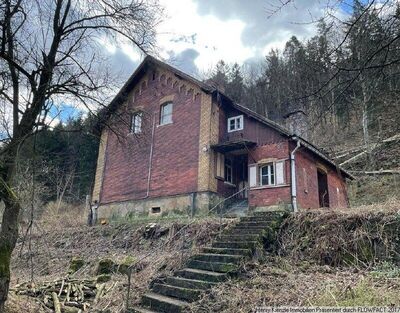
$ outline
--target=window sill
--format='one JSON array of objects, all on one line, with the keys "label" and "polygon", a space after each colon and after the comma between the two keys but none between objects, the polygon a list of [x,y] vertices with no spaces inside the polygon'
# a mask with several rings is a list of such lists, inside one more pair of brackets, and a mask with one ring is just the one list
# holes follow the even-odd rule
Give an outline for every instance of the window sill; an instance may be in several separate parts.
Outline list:
[{"label": "window sill", "polygon": [[243,128],[239,128],[241,129],[229,130],[226,132],[230,133],[243,130]]},{"label": "window sill", "polygon": [[224,182],[224,178],[220,176],[215,176],[216,179]]},{"label": "window sill", "polygon": [[224,180],[224,184],[230,187],[234,188],[237,186],[235,184],[225,181]]},{"label": "window sill", "polygon": [[250,187],[250,190],[254,190],[267,189],[272,189],[285,187],[289,187],[291,185],[287,184],[284,184],[280,185],[267,186],[267,185],[264,186]]},{"label": "window sill", "polygon": [[169,122],[171,123],[160,124],[156,126],[158,128],[159,127],[171,125],[173,124],[173,122]]}]

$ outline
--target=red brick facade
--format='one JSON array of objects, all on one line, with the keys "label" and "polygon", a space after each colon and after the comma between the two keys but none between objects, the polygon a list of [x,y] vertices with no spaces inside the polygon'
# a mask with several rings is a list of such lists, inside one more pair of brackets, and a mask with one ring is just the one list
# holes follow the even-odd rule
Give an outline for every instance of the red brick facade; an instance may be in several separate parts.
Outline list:
[{"label": "red brick facade", "polygon": [[[106,203],[117,201],[134,200],[143,198],[147,196],[147,190],[149,185],[148,197],[156,197],[189,193],[195,192],[197,188],[197,173],[199,142],[199,124],[201,93],[193,94],[194,91],[181,88],[181,84],[174,84],[173,80],[167,81],[166,75],[159,77],[156,72],[154,78],[151,72],[146,87],[135,94],[133,101],[118,113],[127,117],[125,125],[121,126],[121,132],[117,134],[110,132],[106,152],[106,161],[100,203]],[[172,124],[160,125],[160,107],[163,103],[162,99],[167,96],[171,98],[173,103]],[[142,134],[129,134],[129,116],[136,110],[143,111]],[[153,153],[151,158],[150,183],[148,184],[151,145],[153,145]]]},{"label": "red brick facade", "polygon": [[[248,142],[252,146],[243,146],[234,151],[223,152],[225,156],[240,162],[240,166],[233,168],[233,176],[238,177],[241,170],[241,183],[250,175],[248,171],[251,166],[257,167],[257,186],[252,186],[246,194],[250,207],[266,207],[280,204],[289,209],[292,203],[291,172],[290,154],[295,147],[293,136],[273,124],[236,107],[226,100],[221,100],[218,96],[173,72],[154,66],[147,69],[130,89],[125,91],[127,95],[123,103],[117,109],[110,121],[117,132],[107,130],[108,137],[102,158],[104,169],[100,174],[96,173],[96,182],[99,187],[99,199],[100,205],[147,199],[155,199],[180,195],[193,195],[206,192],[216,197],[227,197],[237,192],[239,188],[239,179],[234,179],[232,183],[227,183],[223,177],[217,177],[215,160],[218,150],[214,150],[215,140],[220,144],[235,142]],[[326,171],[330,207],[347,207],[347,199],[345,182],[334,166],[319,155],[303,145],[295,154],[297,197],[298,208],[316,208],[320,206],[317,169]],[[282,184],[271,186],[261,186],[260,176],[260,167],[271,162],[282,165]],[[142,112],[143,120],[141,134],[130,134],[130,120],[133,112]],[[160,107],[167,102],[172,102],[172,123],[160,126]],[[243,129],[231,132],[227,132],[227,119],[239,115],[243,115]],[[216,110],[208,110],[209,106],[215,106]],[[204,168],[208,170],[206,175]]]}]

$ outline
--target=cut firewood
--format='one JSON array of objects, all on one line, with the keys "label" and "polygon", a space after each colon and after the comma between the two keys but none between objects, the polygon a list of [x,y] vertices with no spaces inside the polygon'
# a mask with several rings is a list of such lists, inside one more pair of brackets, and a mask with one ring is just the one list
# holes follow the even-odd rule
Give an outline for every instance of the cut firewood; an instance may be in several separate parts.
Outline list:
[{"label": "cut firewood", "polygon": [[58,296],[57,295],[54,291],[52,294],[54,309],[55,313],[61,313],[61,307]]}]

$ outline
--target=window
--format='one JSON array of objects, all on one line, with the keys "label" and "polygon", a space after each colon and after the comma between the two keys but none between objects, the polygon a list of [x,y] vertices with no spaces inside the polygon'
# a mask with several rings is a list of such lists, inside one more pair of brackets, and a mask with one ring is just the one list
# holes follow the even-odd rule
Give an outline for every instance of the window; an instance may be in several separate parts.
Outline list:
[{"label": "window", "polygon": [[274,186],[285,185],[286,181],[285,176],[285,160],[281,160],[275,161],[269,163],[253,164],[249,165],[249,184],[250,188],[255,188],[265,186]]},{"label": "window", "polygon": [[161,106],[160,119],[160,125],[163,125],[172,123],[172,102],[167,102],[169,103],[166,103]]},{"label": "window", "polygon": [[218,177],[224,179],[225,175],[224,174],[224,155],[221,153],[217,152],[215,156],[216,173],[216,177]]},{"label": "window", "polygon": [[159,207],[152,207],[151,210],[152,215],[153,214],[157,214],[161,213],[161,208]]},{"label": "window", "polygon": [[131,120],[130,132],[136,134],[141,133],[142,119],[143,112],[137,112],[132,115]]},{"label": "window", "polygon": [[261,167],[260,168],[260,184],[261,186],[270,185],[275,185],[275,170],[274,165],[272,162]]},{"label": "window", "polygon": [[226,158],[225,159],[225,163],[224,167],[225,175],[225,180],[226,182],[233,183],[232,170],[232,161],[230,159]]},{"label": "window", "polygon": [[234,132],[232,131],[242,130],[243,128],[243,115],[238,116],[229,118],[227,123],[228,127],[228,132]]}]

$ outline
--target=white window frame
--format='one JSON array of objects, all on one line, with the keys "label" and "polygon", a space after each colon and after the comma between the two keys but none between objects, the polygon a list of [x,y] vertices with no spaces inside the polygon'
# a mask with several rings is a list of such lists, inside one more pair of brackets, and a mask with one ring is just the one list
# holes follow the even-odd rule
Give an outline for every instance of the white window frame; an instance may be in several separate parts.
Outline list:
[{"label": "white window frame", "polygon": [[[243,115],[238,115],[240,116],[231,117],[227,119],[227,130],[228,132],[232,132],[236,131],[243,130],[244,126],[244,120]],[[231,121],[234,121],[234,127],[232,130],[230,127]]]},{"label": "white window frame", "polygon": [[[159,125],[165,125],[170,124],[174,121],[172,120],[173,112],[173,103],[171,102],[166,102],[162,104],[160,110],[160,120]],[[165,109],[167,106],[171,106],[171,112],[168,114],[164,113]]]},{"label": "white window frame", "polygon": [[132,114],[131,117],[130,133],[137,134],[141,133],[142,129],[143,112],[136,112]]},{"label": "white window frame", "polygon": [[[249,185],[251,189],[255,188],[255,189],[259,188],[272,187],[287,186],[286,177],[286,162],[285,158],[280,160],[276,160],[265,163],[265,162],[261,163],[249,164]],[[273,169],[273,180],[270,174],[271,170],[268,170],[268,184],[262,184],[262,178],[267,175],[262,175],[262,169],[269,166]],[[279,168],[279,174],[277,170],[277,168]]]},{"label": "white window frame", "polygon": [[[273,162],[269,163],[267,163],[260,166],[259,167],[259,185],[262,186],[275,186],[276,184],[276,174],[275,163]],[[267,177],[267,181],[264,185],[263,181],[263,177]],[[263,169],[266,168],[267,168],[267,174],[264,174],[263,176]]]}]

